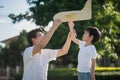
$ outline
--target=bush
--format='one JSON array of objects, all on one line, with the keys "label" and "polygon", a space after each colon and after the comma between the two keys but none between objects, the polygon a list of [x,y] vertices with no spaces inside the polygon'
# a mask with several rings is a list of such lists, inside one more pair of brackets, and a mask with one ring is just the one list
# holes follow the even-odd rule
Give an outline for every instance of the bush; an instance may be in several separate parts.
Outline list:
[{"label": "bush", "polygon": [[[77,74],[78,76],[77,71],[77,69],[75,68],[60,68],[56,69],[49,69],[48,74],[48,80],[77,80]],[[102,68],[96,68],[96,73],[95,74],[96,80],[120,80],[120,68],[110,68],[112,67],[109,68],[105,67],[107,68],[104,67]],[[15,76],[15,80],[21,80],[22,78],[22,74],[18,74]]]},{"label": "bush", "polygon": [[101,72],[96,72],[95,77],[96,75],[96,80],[120,80],[120,71],[99,71]]},{"label": "bush", "polygon": [[96,67],[95,72],[96,70],[95,77],[96,75],[96,80],[120,80],[120,67]]},{"label": "bush", "polygon": [[21,73],[15,75],[15,80],[22,80],[22,78],[23,74]]},{"label": "bush", "polygon": [[[48,73],[48,80],[77,80],[77,69],[75,68],[71,68],[73,69],[69,68],[71,69],[63,68],[64,69],[60,68],[62,69],[50,69]],[[96,73],[95,74],[96,80],[120,80],[120,68],[116,68],[106,67],[107,68],[103,67],[101,68],[96,68]]]},{"label": "bush", "polygon": [[70,69],[64,68],[60,68],[62,69],[50,69],[48,72],[48,80],[77,80],[77,72],[75,68]]}]

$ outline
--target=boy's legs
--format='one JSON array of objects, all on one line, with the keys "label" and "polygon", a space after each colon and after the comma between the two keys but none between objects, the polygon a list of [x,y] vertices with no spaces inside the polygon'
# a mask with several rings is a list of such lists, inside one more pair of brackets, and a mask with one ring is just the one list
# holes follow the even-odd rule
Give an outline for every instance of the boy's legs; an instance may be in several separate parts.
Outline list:
[{"label": "boy's legs", "polygon": [[78,80],[90,80],[90,73],[88,72],[89,73],[84,73],[78,72]]}]

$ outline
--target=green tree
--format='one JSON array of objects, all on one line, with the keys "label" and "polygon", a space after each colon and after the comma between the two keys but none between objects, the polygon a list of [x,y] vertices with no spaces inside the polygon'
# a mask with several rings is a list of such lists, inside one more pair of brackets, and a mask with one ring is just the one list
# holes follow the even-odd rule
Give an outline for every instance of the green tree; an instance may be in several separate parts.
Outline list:
[{"label": "green tree", "polygon": [[16,40],[16,38],[11,39],[9,44],[5,46],[7,47],[3,48],[2,49],[0,53],[0,66],[3,67],[9,66],[14,67],[17,65],[21,65],[22,63],[22,52],[25,48],[27,46],[26,31],[23,30],[23,32],[21,32],[19,38],[18,36]]},{"label": "green tree", "polygon": [[[99,58],[107,59],[111,59],[111,61],[115,61],[117,58],[118,57],[116,53],[120,54],[120,47],[119,45],[120,41],[119,37],[120,33],[120,18],[119,20],[120,14],[120,7],[119,9],[120,0],[114,1],[116,0],[92,0],[92,18],[91,20],[81,21],[75,22],[76,25],[75,28],[79,39],[81,39],[83,31],[86,27],[91,26],[95,26],[99,28],[101,30],[102,34],[101,40],[97,45],[96,43],[96,47],[100,56]],[[63,11],[77,10],[81,10],[87,0],[27,0],[28,4],[31,5],[28,12],[24,14],[17,15],[11,14],[8,16],[12,18],[14,23],[18,21],[20,21],[24,19],[31,20],[33,20],[34,23],[38,25],[43,25],[43,26],[47,25],[48,22],[52,20],[53,16],[58,12]],[[55,33],[47,47],[54,48],[61,48],[64,43],[67,36],[68,31],[69,31],[66,23],[63,23],[61,26]],[[65,56],[60,58],[60,60],[61,62],[67,64],[65,63],[71,62],[75,63],[77,62],[77,58],[78,46],[77,46],[73,44],[72,45],[69,51],[69,54]],[[101,65],[108,66],[109,66],[108,62],[106,61]],[[61,61],[64,60],[63,62]]]},{"label": "green tree", "polygon": [[[106,59],[107,58],[111,60],[111,62],[114,62],[118,57],[116,53],[120,54],[119,53],[120,51],[118,52],[115,51],[119,49],[115,47],[118,46],[119,46],[120,41],[119,37],[120,33],[120,26],[119,28],[120,24],[119,25],[120,21],[120,18],[119,20],[120,15],[119,11],[115,10],[118,8],[114,8],[116,7],[112,4],[115,4],[111,1],[105,1],[103,5],[102,5],[103,7],[101,8],[96,5],[94,5],[98,11],[94,14],[92,15],[94,15],[93,18],[94,22],[93,20],[94,25],[99,27],[100,28],[102,33],[102,37],[101,42],[98,47],[101,49],[99,53],[100,53],[101,57],[103,57],[103,59]],[[109,66],[108,61],[105,61],[103,64],[107,66]]]}]

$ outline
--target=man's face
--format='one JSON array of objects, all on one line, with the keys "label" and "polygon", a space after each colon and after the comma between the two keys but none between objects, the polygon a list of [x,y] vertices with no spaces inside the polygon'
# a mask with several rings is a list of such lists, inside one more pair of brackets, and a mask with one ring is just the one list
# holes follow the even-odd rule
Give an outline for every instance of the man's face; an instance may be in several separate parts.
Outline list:
[{"label": "man's face", "polygon": [[40,43],[41,39],[43,38],[44,34],[40,32],[37,32],[36,37],[37,38],[33,38],[33,42],[35,46],[36,44]]},{"label": "man's face", "polygon": [[37,32],[36,37],[36,38],[38,41],[39,42],[40,42],[44,35],[43,33],[39,32]]}]

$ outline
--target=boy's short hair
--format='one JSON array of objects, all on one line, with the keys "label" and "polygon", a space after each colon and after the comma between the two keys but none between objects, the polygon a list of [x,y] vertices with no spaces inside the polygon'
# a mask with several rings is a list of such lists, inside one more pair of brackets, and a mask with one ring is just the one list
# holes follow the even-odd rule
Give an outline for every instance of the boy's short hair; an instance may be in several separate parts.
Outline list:
[{"label": "boy's short hair", "polygon": [[89,36],[93,36],[93,40],[91,41],[93,45],[94,44],[98,41],[99,41],[101,36],[101,33],[97,27],[91,27],[87,28],[84,30],[89,32]]},{"label": "boy's short hair", "polygon": [[41,32],[44,33],[42,29],[38,28],[36,29],[35,29],[31,31],[27,34],[27,40],[29,44],[29,46],[32,46],[33,45],[32,38],[36,38],[37,32]]}]

